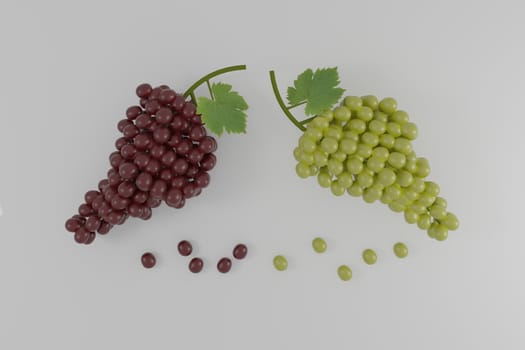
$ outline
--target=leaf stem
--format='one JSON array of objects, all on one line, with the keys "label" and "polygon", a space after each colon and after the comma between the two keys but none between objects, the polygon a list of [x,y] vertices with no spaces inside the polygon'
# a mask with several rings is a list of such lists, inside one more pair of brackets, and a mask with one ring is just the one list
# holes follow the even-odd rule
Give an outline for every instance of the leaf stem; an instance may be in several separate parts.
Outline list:
[{"label": "leaf stem", "polygon": [[212,90],[211,87],[209,80],[206,80],[206,82],[210,95],[212,100],[214,100],[214,95]]},{"label": "leaf stem", "polygon": [[286,106],[281,96],[276,82],[275,73],[272,69],[270,72],[269,71],[271,83],[275,97],[279,105],[284,113],[287,117],[299,130],[304,131],[307,129],[299,122],[297,120],[291,113],[289,110],[289,107]]},{"label": "leaf stem", "polygon": [[229,72],[241,70],[245,70],[246,69],[246,65],[238,65],[234,66],[231,66],[219,69],[208,74],[204,76],[198,80],[185,91],[183,96],[186,98],[191,95],[193,99],[194,98],[194,94],[193,94],[196,89],[205,82],[209,82],[210,79],[219,75]]},{"label": "leaf stem", "polygon": [[312,116],[312,117],[305,119],[300,122],[301,125],[304,125],[308,123],[314,119],[315,119],[316,116]]},{"label": "leaf stem", "polygon": [[287,109],[291,109],[305,104],[308,102],[306,101],[304,101],[293,105],[287,106]]}]

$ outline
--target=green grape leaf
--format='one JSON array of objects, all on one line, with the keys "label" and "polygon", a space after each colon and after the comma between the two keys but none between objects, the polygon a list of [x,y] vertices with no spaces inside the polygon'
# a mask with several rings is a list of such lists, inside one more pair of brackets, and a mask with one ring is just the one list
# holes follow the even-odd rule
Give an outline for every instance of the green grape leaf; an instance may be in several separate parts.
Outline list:
[{"label": "green grape leaf", "polygon": [[345,90],[336,86],[340,84],[337,67],[329,68],[318,69],[314,72],[310,68],[301,73],[294,82],[294,87],[289,87],[287,91],[287,97],[290,104],[294,105],[306,103],[305,112],[308,115],[316,115],[333,106],[341,97]]},{"label": "green grape leaf", "polygon": [[197,113],[202,115],[202,120],[206,125],[206,127],[214,133],[219,136],[225,131],[228,133],[246,133],[246,122],[247,116],[245,112],[249,107],[243,97],[239,95],[237,91],[232,91],[232,85],[218,82],[211,85],[212,99],[205,97],[197,97]]}]

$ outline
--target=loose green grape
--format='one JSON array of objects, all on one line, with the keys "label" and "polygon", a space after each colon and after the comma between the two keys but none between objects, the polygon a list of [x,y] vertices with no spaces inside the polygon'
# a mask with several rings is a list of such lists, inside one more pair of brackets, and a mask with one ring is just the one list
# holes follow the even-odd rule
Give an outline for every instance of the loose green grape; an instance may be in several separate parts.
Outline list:
[{"label": "loose green grape", "polygon": [[349,130],[347,130],[343,132],[343,139],[349,139],[357,143],[359,140],[359,136],[356,132]]},{"label": "loose green grape", "polygon": [[388,122],[386,125],[386,132],[395,138],[401,136],[401,127],[398,123],[392,122]]},{"label": "loose green grape", "polygon": [[335,108],[333,112],[333,117],[334,115],[335,120],[346,122],[347,121],[351,118],[351,111],[345,106],[341,106],[336,108]]},{"label": "loose green grape", "polygon": [[395,212],[403,212],[405,210],[405,206],[401,204],[395,200],[388,204],[388,205],[391,210]]},{"label": "loose green grape", "polygon": [[330,187],[332,182],[332,176],[327,173],[328,172],[322,171],[317,175],[317,178],[318,182],[321,187],[326,188]]},{"label": "loose green grape", "polygon": [[448,230],[446,226],[442,224],[439,224],[435,229],[434,233],[435,239],[439,241],[443,241],[447,239],[448,237]]},{"label": "loose green grape", "polygon": [[314,155],[311,153],[307,153],[303,151],[300,155],[300,157],[299,161],[302,163],[304,163],[310,165],[314,164]]},{"label": "loose green grape", "polygon": [[410,209],[406,209],[408,210],[405,210],[404,215],[405,221],[410,224],[412,224],[417,223],[419,219],[419,215]]},{"label": "loose green grape", "polygon": [[417,170],[417,165],[415,160],[408,160],[408,158],[404,167],[404,170],[408,171],[410,173],[415,175],[415,174]]},{"label": "loose green grape", "polygon": [[315,127],[311,127],[309,126],[305,132],[304,135],[308,137],[308,138],[312,140],[317,141],[321,140],[323,136],[323,131]]},{"label": "loose green grape", "polygon": [[397,101],[393,98],[388,97],[383,99],[382,99],[379,104],[379,109],[383,112],[389,115],[393,113],[397,110]]},{"label": "loose green grape", "polygon": [[419,198],[419,194],[418,193],[414,191],[409,188],[408,187],[405,191],[405,196],[408,200],[412,202],[415,201]]},{"label": "loose green grape", "polygon": [[390,115],[390,120],[400,124],[404,124],[408,122],[409,121],[409,117],[406,111],[398,110],[396,112],[392,113],[391,117]]},{"label": "loose green grape", "polygon": [[346,189],[349,188],[352,184],[353,183],[353,179],[351,174],[347,172],[342,172],[337,178],[338,181],[341,186]]},{"label": "loose green grape", "polygon": [[340,184],[338,180],[334,180],[336,181],[332,181],[332,183],[330,187],[331,189],[332,194],[333,194],[336,196],[342,196],[345,192],[346,189]]},{"label": "loose green grape", "polygon": [[406,158],[405,155],[399,152],[393,152],[389,154],[388,160],[387,162],[393,167],[397,169],[402,169],[406,162]]},{"label": "loose green grape", "polygon": [[372,155],[386,162],[387,161],[389,156],[389,152],[387,148],[379,146],[380,147],[375,147],[372,152]]},{"label": "loose green grape", "polygon": [[442,224],[446,226],[449,230],[456,230],[459,226],[459,221],[457,217],[452,213],[448,212],[446,216],[442,222]]},{"label": "loose green grape", "polygon": [[397,151],[402,153],[406,155],[412,152],[412,146],[411,141],[403,137],[398,137],[395,141],[394,145],[394,149]]},{"label": "loose green grape", "polygon": [[278,255],[274,257],[273,262],[275,268],[279,271],[285,271],[288,267],[288,263],[287,259],[283,256],[282,255]]},{"label": "loose green grape", "polygon": [[346,265],[342,265],[338,268],[337,272],[340,279],[344,281],[349,281],[352,277],[352,270]]},{"label": "loose green grape", "polygon": [[310,165],[310,176],[316,176],[319,172],[319,167],[315,165]]},{"label": "loose green grape", "polygon": [[360,143],[357,146],[356,154],[364,159],[366,159],[370,157],[372,153],[372,147],[366,144]]},{"label": "loose green grape", "polygon": [[411,186],[410,187],[411,190],[417,193],[420,193],[424,191],[425,189],[425,181],[422,179],[418,178],[414,178],[414,180]]},{"label": "loose green grape", "polygon": [[347,156],[343,151],[339,150],[338,150],[330,156],[330,158],[338,161],[342,163],[346,160]]},{"label": "loose green grape", "polygon": [[357,118],[366,122],[372,120],[374,114],[372,109],[369,107],[365,106],[363,107],[357,111]]},{"label": "loose green grape", "polygon": [[366,264],[371,265],[375,264],[377,261],[377,256],[375,252],[371,249],[367,249],[363,251],[362,256],[363,259]]},{"label": "loose green grape", "polygon": [[[395,172],[391,169],[387,168],[381,170],[378,174],[377,178],[379,183],[386,187],[392,185],[396,180],[396,176]],[[370,158],[370,159],[374,158],[374,156]]]},{"label": "loose green grape", "polygon": [[295,147],[297,148],[294,148],[293,153],[293,157],[294,155],[295,160],[299,162],[300,160],[300,156],[302,152],[302,151],[299,147]]},{"label": "loose green grape", "polygon": [[304,179],[310,176],[310,166],[307,164],[301,162],[296,165],[296,172],[299,177]]},{"label": "loose green grape", "polygon": [[375,147],[379,142],[379,137],[375,134],[370,132],[366,132],[361,135],[361,141],[365,144],[370,145],[368,146]]},{"label": "loose green grape", "polygon": [[416,160],[416,164],[417,168],[415,174],[418,177],[423,178],[427,177],[430,173],[430,166],[428,160],[425,158],[419,158]]},{"label": "loose green grape", "polygon": [[383,193],[380,199],[380,201],[384,204],[389,204],[393,202],[393,198],[389,196],[389,195],[384,192]]},{"label": "loose green grape", "polygon": [[436,237],[436,230],[439,225],[440,225],[439,223],[434,221],[434,222],[431,223],[429,228],[427,229],[427,233],[429,237],[435,239]]},{"label": "loose green grape", "polygon": [[325,118],[329,121],[332,121],[334,117],[332,110],[328,109],[324,111],[319,115],[324,118]]},{"label": "loose green grape", "polygon": [[447,214],[446,208],[434,205],[431,206],[429,213],[430,211],[430,215],[436,219],[441,220],[446,219],[444,218],[448,215]]},{"label": "loose green grape", "polygon": [[419,219],[417,224],[420,229],[425,230],[429,229],[431,225],[432,221],[432,219],[429,214],[424,213],[419,215]]},{"label": "loose green grape", "polygon": [[374,178],[368,174],[363,172],[361,172],[357,177],[357,181],[362,188],[366,188],[370,187],[373,183]]},{"label": "loose green grape", "polygon": [[440,188],[438,184],[435,183],[430,181],[426,181],[425,184],[425,192],[433,196],[438,196],[440,192]]},{"label": "loose green grape", "polygon": [[356,182],[355,181],[347,190],[348,194],[352,195],[350,196],[358,197],[362,196],[364,191],[362,187]]},{"label": "loose green grape", "polygon": [[404,191],[403,191],[399,185],[395,183],[385,188],[385,193],[389,195],[393,200],[397,200],[398,199],[402,196]]},{"label": "loose green grape", "polygon": [[393,248],[394,254],[399,258],[405,258],[408,254],[408,249],[406,245],[403,243],[399,242],[395,244]]},{"label": "loose green grape", "polygon": [[326,152],[330,154],[331,154],[337,151],[338,147],[338,142],[335,138],[327,137],[321,141],[321,149]]},{"label": "loose green grape", "polygon": [[307,153],[313,153],[316,149],[317,147],[316,142],[305,135],[303,135],[300,139],[299,144],[302,150]]},{"label": "loose green grape", "polygon": [[374,113],[374,120],[376,120],[385,123],[385,127],[388,120],[388,115],[378,110],[375,110]]},{"label": "loose green grape", "polygon": [[368,127],[371,132],[379,136],[385,133],[386,129],[386,125],[384,122],[374,119],[369,122]]},{"label": "loose green grape", "polygon": [[348,123],[350,129],[358,134],[361,134],[366,131],[366,124],[363,120],[359,119],[351,119]]},{"label": "loose green grape", "polygon": [[413,176],[409,172],[402,170],[400,171],[399,171],[397,175],[396,182],[402,187],[406,187],[410,186],[413,182]]},{"label": "loose green grape", "polygon": [[433,204],[436,198],[436,197],[433,196],[425,192],[421,193],[419,198],[418,201],[423,205],[428,208],[429,207]]},{"label": "loose green grape", "polygon": [[349,158],[348,159],[346,163],[346,167],[350,173],[356,175],[360,173],[363,169],[363,161],[358,158],[354,156],[353,156]]},{"label": "loose green grape", "polygon": [[344,100],[344,105],[349,108],[350,108],[351,111],[358,111],[363,105],[363,100],[360,98],[356,96],[346,96]]},{"label": "loose green grape", "polygon": [[395,143],[395,139],[392,135],[388,134],[384,134],[380,136],[379,140],[379,144],[384,147],[388,149],[394,148],[393,147]]},{"label": "loose green grape", "polygon": [[427,208],[419,203],[420,202],[416,201],[410,206],[410,209],[414,212],[419,215],[427,213]]},{"label": "loose green grape", "polygon": [[414,140],[417,138],[418,134],[418,130],[417,126],[413,123],[408,122],[404,124],[403,123],[401,129],[402,135],[406,138],[410,140]]},{"label": "loose green grape", "polygon": [[327,245],[324,239],[320,237],[316,237],[312,242],[312,247],[315,252],[319,253],[323,253],[326,251],[327,247]]},{"label": "loose green grape", "polygon": [[372,95],[365,95],[367,96],[362,96],[361,98],[364,106],[370,107],[372,110],[376,110],[378,108],[379,102],[376,96]]},{"label": "loose green grape", "polygon": [[328,119],[323,117],[317,116],[312,121],[312,125],[316,128],[320,129],[321,130],[327,129],[329,126],[329,121]]},{"label": "loose green grape", "polygon": [[371,170],[375,173],[379,173],[384,167],[385,166],[385,162],[383,160],[373,156],[367,160],[367,168]]},{"label": "loose green grape", "polygon": [[339,146],[339,150],[340,150],[345,153],[345,154],[350,155],[356,152],[357,148],[357,142],[354,142],[356,141],[349,139],[345,138],[341,140]]},{"label": "loose green grape", "polygon": [[382,190],[376,187],[372,186],[364,190],[363,196],[363,200],[368,203],[372,203],[380,199],[382,195]]},{"label": "loose green grape", "polygon": [[436,198],[433,204],[436,205],[438,205],[442,207],[447,208],[447,202],[444,198],[440,197],[436,197]]},{"label": "loose green grape", "polygon": [[327,165],[328,159],[328,155],[325,151],[321,150],[317,149],[319,150],[314,151],[313,155],[314,157],[314,164],[319,167],[322,167]]},{"label": "loose green grape", "polygon": [[343,163],[340,162],[334,159],[330,159],[328,162],[327,167],[329,173],[336,176],[343,172],[344,168]]}]

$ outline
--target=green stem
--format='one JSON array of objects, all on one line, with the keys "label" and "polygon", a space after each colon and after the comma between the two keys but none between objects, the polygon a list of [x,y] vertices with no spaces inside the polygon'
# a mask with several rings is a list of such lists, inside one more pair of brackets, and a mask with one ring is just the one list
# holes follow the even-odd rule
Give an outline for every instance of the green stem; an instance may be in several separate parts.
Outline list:
[{"label": "green stem", "polygon": [[246,69],[246,65],[237,65],[235,66],[231,66],[216,70],[204,76],[198,80],[185,91],[184,96],[185,98],[191,95],[193,95],[193,93],[197,88],[205,82],[209,82],[210,79],[219,75],[229,72],[241,70],[245,70]]},{"label": "green stem", "polygon": [[303,125],[307,124],[308,123],[314,119],[315,119],[316,116],[315,116],[308,118],[301,121],[300,124]]},{"label": "green stem", "polygon": [[212,90],[211,87],[209,80],[206,80],[206,82],[210,95],[212,100],[214,100],[214,95]]},{"label": "green stem", "polygon": [[308,102],[306,101],[304,101],[293,105],[287,106],[287,109],[291,109],[305,104]]},{"label": "green stem", "polygon": [[304,131],[307,129],[299,122],[297,120],[290,112],[288,106],[287,108],[284,102],[285,101],[283,101],[276,83],[275,73],[273,70],[269,72],[270,76],[271,83],[275,97],[277,101],[283,112],[287,117],[299,130]]}]

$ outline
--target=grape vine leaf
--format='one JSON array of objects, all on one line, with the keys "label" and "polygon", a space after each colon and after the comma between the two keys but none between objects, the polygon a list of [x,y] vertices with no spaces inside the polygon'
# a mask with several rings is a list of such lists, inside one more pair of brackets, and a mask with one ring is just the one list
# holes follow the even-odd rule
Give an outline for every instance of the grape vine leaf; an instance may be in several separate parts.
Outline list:
[{"label": "grape vine leaf", "polygon": [[333,106],[341,97],[345,90],[336,86],[340,84],[337,67],[318,69],[314,72],[310,68],[301,73],[294,82],[294,87],[289,87],[287,91],[287,99],[291,105],[306,103],[305,112],[308,115],[316,115]]},{"label": "grape vine leaf", "polygon": [[213,83],[211,87],[212,99],[205,97],[197,97],[197,113],[202,115],[202,121],[206,124],[207,128],[219,136],[225,131],[228,133],[246,133],[246,122],[247,116],[245,112],[249,107],[243,97],[239,95],[237,91],[232,91],[232,85],[220,83]]}]

